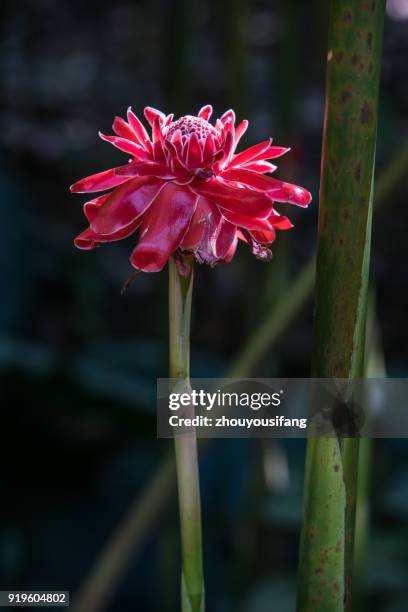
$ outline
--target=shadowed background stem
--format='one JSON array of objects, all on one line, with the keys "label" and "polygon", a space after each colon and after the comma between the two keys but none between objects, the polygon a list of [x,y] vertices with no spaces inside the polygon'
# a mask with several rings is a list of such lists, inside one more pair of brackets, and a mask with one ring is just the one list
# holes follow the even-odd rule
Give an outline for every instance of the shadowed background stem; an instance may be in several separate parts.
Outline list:
[{"label": "shadowed background stem", "polygon": [[[366,561],[367,545],[370,533],[370,494],[372,474],[372,464],[374,445],[374,439],[363,437],[360,441],[358,469],[358,481],[357,485],[354,554],[353,569],[354,573],[351,596],[351,612],[359,612],[364,609],[364,584]],[[377,316],[373,289],[371,289],[368,302],[366,332],[365,361],[365,377],[370,378],[386,378],[385,362]]]}]

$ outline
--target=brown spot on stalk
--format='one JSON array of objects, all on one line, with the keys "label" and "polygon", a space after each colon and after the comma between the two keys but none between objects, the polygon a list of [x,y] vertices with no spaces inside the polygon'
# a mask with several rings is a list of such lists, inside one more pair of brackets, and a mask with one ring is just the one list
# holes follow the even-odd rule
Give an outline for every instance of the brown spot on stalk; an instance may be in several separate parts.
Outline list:
[{"label": "brown spot on stalk", "polygon": [[342,51],[340,51],[340,52],[336,54],[336,60],[337,62],[341,62],[343,60],[344,56],[344,52]]},{"label": "brown spot on stalk", "polygon": [[343,16],[343,21],[346,23],[351,23],[352,21],[352,15],[351,11],[346,11]]},{"label": "brown spot on stalk", "polygon": [[334,174],[337,175],[339,174],[339,172],[336,161],[335,160],[331,155],[329,158],[329,163],[332,169]]},{"label": "brown spot on stalk", "polygon": [[345,103],[352,98],[352,92],[348,90],[343,90],[340,95],[340,99],[343,104]]},{"label": "brown spot on stalk", "polygon": [[339,470],[339,465],[337,464],[335,464],[334,468],[335,472],[338,472]]},{"label": "brown spot on stalk", "polygon": [[338,554],[340,551],[341,542],[339,539],[336,543],[336,545],[335,549]]},{"label": "brown spot on stalk", "polygon": [[333,588],[336,594],[337,593],[338,593],[340,589],[338,581],[336,580],[333,584]]},{"label": "brown spot on stalk", "polygon": [[358,54],[354,53],[351,58],[351,62],[353,66],[357,65],[357,64],[360,60],[360,58]]},{"label": "brown spot on stalk", "polygon": [[367,35],[367,44],[370,51],[372,48],[373,34],[372,32],[368,32]]},{"label": "brown spot on stalk", "polygon": [[363,124],[367,124],[372,123],[373,119],[373,112],[366,100],[361,110],[361,123]]}]

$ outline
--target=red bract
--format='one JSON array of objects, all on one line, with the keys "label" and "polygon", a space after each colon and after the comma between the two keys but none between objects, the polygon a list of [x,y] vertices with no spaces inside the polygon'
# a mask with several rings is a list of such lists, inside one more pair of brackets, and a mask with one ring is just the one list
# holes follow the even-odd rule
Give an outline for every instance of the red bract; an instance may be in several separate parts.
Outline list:
[{"label": "red bract", "polygon": [[90,193],[112,189],[108,193],[84,203],[84,212],[90,226],[75,239],[75,245],[82,249],[91,249],[103,243],[127,238],[139,228],[139,240],[130,257],[131,264],[138,270],[156,272],[162,269],[172,254],[181,252],[193,255],[198,262],[213,265],[221,261],[230,262],[235,252],[238,239],[245,241],[257,258],[267,260],[271,258],[270,246],[275,239],[276,231],[292,228],[291,222],[274,209],[274,202],[288,202],[305,208],[311,201],[311,194],[303,188],[264,175],[277,169],[268,160],[279,157],[290,149],[271,145],[272,140],[268,139],[237,154],[235,150],[248,125],[246,119],[235,127],[235,113],[230,109],[213,125],[208,123],[213,109],[209,105],[202,108],[197,116],[185,116],[173,122],[173,115],[166,115],[150,107],[145,108],[144,114],[152,129],[151,139],[141,122],[129,107],[126,121],[117,117],[113,123],[114,136],[99,135],[105,140],[132,156],[127,164],[84,178],[71,186],[71,192]]}]

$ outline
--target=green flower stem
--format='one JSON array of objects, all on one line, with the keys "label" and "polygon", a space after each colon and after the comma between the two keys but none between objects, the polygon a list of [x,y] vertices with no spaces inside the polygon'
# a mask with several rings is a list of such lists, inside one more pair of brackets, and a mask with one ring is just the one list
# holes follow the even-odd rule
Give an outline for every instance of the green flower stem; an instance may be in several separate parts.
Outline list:
[{"label": "green flower stem", "polygon": [[[182,612],[204,612],[204,586],[202,552],[201,514],[197,445],[195,433],[188,432],[175,436],[176,465],[179,499],[182,551],[182,582],[181,586],[182,606]],[[170,372],[171,384],[184,386],[189,390],[189,380],[190,372],[189,361],[191,304],[193,283],[193,264],[189,263],[190,271],[187,277],[181,276],[173,259],[169,263],[169,324],[170,346]],[[192,418],[194,414],[194,409],[192,405],[186,407],[186,412],[184,416]]]},{"label": "green flower stem", "polygon": [[[381,0],[332,0],[328,42],[325,122],[323,141],[316,289],[312,376],[349,379],[363,375],[364,341],[370,244],[378,95],[385,2]],[[298,611],[303,612],[342,612],[349,609],[352,572],[358,456],[358,439],[317,438],[308,440],[305,483],[305,512],[301,540],[298,594]]]}]

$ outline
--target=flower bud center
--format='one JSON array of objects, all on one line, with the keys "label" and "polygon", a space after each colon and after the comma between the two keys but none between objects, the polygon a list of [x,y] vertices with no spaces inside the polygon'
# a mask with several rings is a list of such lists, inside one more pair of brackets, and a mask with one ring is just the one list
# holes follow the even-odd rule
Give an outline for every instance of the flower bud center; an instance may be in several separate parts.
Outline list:
[{"label": "flower bud center", "polygon": [[186,115],[171,123],[168,127],[164,135],[166,140],[172,140],[173,135],[178,131],[184,136],[189,138],[194,132],[199,140],[205,140],[210,133],[213,136],[215,140],[219,140],[220,135],[216,128],[207,121],[202,118],[189,115]]}]

